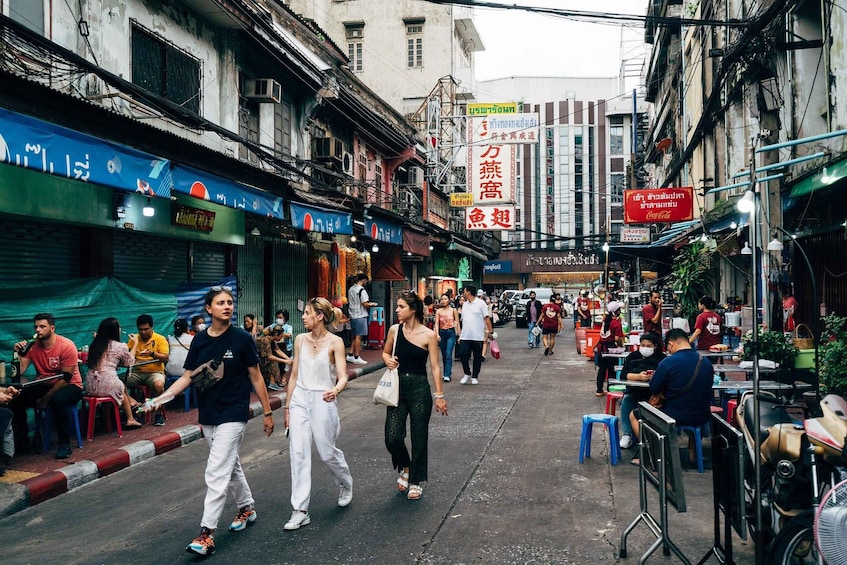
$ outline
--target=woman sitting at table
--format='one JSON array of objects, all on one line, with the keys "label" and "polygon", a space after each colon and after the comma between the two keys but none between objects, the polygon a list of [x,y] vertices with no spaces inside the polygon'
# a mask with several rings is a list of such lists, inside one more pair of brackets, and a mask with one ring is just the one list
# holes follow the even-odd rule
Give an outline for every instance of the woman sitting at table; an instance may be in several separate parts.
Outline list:
[{"label": "woman sitting at table", "polygon": [[[136,346],[130,351],[125,343],[120,342],[121,330],[119,322],[116,318],[110,317],[102,321],[89,348],[88,365],[90,369],[85,385],[88,395],[112,398],[121,405],[126,416],[126,422],[123,429],[133,429],[140,428],[142,424],[134,418],[132,409],[131,400],[125,385],[119,378],[117,372],[118,367],[129,367],[134,363]],[[139,340],[134,340],[135,345]]]},{"label": "woman sitting at table", "polygon": [[[645,333],[640,336],[640,346],[638,350],[631,353],[626,357],[621,372],[621,380],[648,382],[661,361],[666,357],[662,350],[659,336],[654,333]],[[619,446],[623,449],[628,449],[634,445],[632,425],[629,420],[629,415],[635,408],[639,402],[649,400],[650,394],[648,387],[628,387],[621,403],[621,413],[620,418],[622,435]]]}]

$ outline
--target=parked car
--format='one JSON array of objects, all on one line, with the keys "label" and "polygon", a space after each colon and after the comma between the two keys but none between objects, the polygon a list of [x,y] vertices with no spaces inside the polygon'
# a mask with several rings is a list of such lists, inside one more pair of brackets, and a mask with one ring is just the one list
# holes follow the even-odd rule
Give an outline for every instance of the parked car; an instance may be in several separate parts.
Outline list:
[{"label": "parked car", "polygon": [[499,300],[500,302],[506,304],[514,305],[517,299],[521,297],[524,291],[516,290],[506,290],[500,295]]},{"label": "parked car", "polygon": [[537,288],[531,288],[525,289],[522,295],[516,302],[514,310],[514,315],[517,328],[526,328],[527,324],[525,319],[526,305],[529,300],[530,292],[535,292],[537,301],[538,300],[543,304],[550,302],[553,291],[550,287],[541,287]]}]

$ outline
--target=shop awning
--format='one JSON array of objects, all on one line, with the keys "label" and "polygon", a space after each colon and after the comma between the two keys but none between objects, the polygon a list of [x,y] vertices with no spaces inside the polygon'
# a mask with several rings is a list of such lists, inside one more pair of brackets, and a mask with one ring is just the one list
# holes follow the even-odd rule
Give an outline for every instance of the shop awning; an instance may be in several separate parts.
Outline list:
[{"label": "shop awning", "polygon": [[458,243],[454,241],[448,245],[448,250],[455,251],[475,258],[481,261],[487,261],[489,257],[465,245]]},{"label": "shop awning", "polygon": [[430,235],[414,231],[406,228],[403,232],[402,243],[403,251],[409,252],[421,256],[426,257],[430,256]]},{"label": "shop awning", "polygon": [[398,246],[390,245],[380,246],[380,251],[377,253],[371,253],[371,272],[373,280],[386,281],[401,281],[406,280],[401,261],[402,249]]},{"label": "shop awning", "polygon": [[183,165],[173,165],[171,169],[171,176],[174,191],[228,207],[270,218],[284,219],[284,212],[283,199],[278,196],[256,189]]},{"label": "shop awning", "polygon": [[835,163],[826,165],[817,173],[800,181],[793,186],[790,193],[790,197],[794,198],[808,195],[821,190],[825,190],[847,177],[847,158]]},{"label": "shop awning", "polygon": [[352,219],[351,214],[304,204],[291,202],[289,206],[291,214],[291,223],[294,228],[306,231],[347,235],[352,235]]}]

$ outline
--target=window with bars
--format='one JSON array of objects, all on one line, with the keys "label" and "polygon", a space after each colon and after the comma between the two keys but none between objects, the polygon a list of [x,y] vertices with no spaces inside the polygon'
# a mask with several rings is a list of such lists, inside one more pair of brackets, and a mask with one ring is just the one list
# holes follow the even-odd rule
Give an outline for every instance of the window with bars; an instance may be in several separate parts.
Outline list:
[{"label": "window with bars", "polygon": [[132,83],[196,113],[200,113],[200,62],[189,55],[138,25],[133,23],[131,36],[132,66]]},{"label": "window with bars", "polygon": [[345,32],[347,40],[349,65],[349,69],[353,72],[363,72],[363,54],[364,24],[357,24],[355,25],[349,25],[345,26]]},{"label": "window with bars", "polygon": [[407,64],[408,68],[422,68],[423,64],[423,23],[407,25]]},{"label": "window with bars", "polygon": [[283,101],[275,105],[274,124],[274,138],[275,152],[290,155],[291,151],[292,117],[292,107],[290,103]]}]

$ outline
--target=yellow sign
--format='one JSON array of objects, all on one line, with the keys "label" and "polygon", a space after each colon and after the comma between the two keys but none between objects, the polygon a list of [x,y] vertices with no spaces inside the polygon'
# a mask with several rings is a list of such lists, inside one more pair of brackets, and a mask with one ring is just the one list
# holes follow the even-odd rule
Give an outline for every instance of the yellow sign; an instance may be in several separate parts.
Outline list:
[{"label": "yellow sign", "polygon": [[469,103],[467,106],[467,116],[481,115],[502,114],[513,114],[517,113],[517,102],[507,102],[505,103]]},{"label": "yellow sign", "polygon": [[467,193],[455,192],[450,194],[450,207],[469,207],[474,205],[474,199],[472,193]]}]

